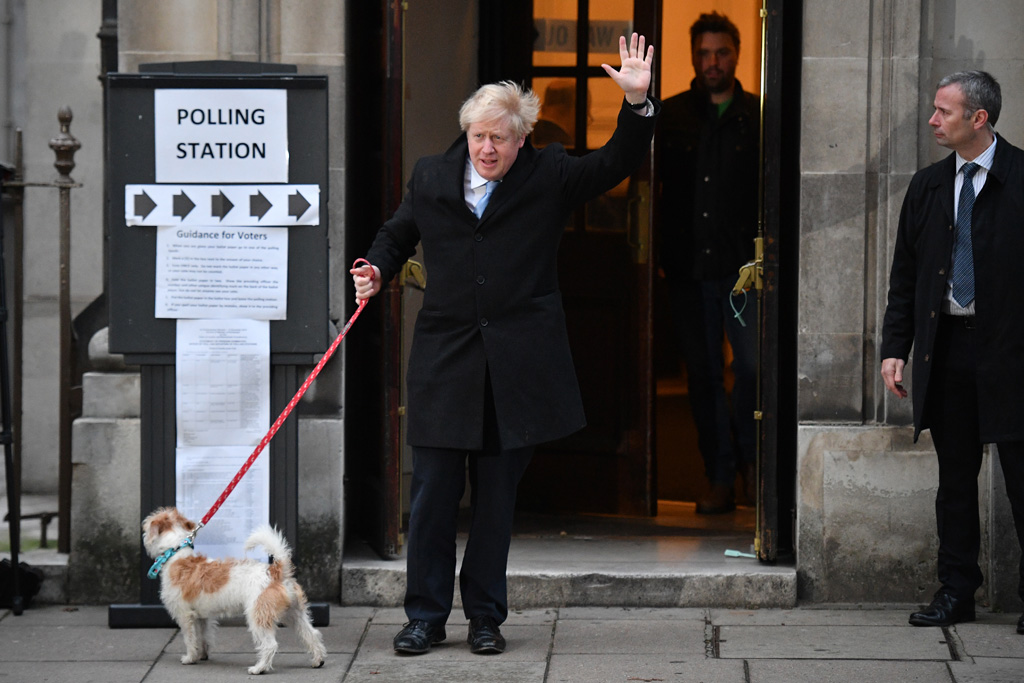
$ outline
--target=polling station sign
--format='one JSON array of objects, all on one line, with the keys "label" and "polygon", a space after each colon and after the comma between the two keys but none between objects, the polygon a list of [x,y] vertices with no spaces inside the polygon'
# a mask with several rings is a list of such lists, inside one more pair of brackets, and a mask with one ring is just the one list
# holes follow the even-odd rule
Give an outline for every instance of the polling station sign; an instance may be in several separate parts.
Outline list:
[{"label": "polling station sign", "polygon": [[282,89],[155,89],[154,93],[155,177],[157,183],[288,183],[288,146],[287,91]]}]

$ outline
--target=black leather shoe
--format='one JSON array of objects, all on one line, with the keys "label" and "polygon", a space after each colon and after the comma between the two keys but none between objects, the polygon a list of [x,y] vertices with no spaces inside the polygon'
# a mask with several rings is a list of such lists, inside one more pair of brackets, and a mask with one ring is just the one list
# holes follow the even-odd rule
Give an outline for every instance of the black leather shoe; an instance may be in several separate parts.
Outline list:
[{"label": "black leather shoe", "polygon": [[1017,623],[1016,630],[1017,634],[1024,634],[1024,614],[1022,614]]},{"label": "black leather shoe", "polygon": [[930,605],[922,611],[910,614],[909,623],[916,626],[948,626],[962,622],[975,621],[975,606],[973,598],[969,599],[959,599],[944,591],[939,591],[935,595]]},{"label": "black leather shoe", "polygon": [[710,491],[707,497],[697,502],[696,509],[696,514],[720,514],[734,511],[736,507],[734,489],[732,486],[724,484],[712,484]]},{"label": "black leather shoe", "polygon": [[491,616],[480,616],[470,619],[467,641],[470,646],[471,652],[475,654],[499,654],[505,651],[506,641],[500,632],[498,624]]},{"label": "black leather shoe", "polygon": [[434,626],[425,620],[415,619],[407,623],[404,627],[394,638],[394,648],[396,652],[408,654],[420,654],[428,652],[432,645],[444,641],[446,637],[444,626]]}]

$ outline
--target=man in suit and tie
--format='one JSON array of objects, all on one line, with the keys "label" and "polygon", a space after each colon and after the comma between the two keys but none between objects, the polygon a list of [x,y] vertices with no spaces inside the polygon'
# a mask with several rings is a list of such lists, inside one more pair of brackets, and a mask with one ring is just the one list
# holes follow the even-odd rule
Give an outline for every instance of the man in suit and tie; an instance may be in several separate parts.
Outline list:
[{"label": "man in suit and tie", "polygon": [[[1021,255],[1024,251],[1024,152],[993,131],[1001,109],[1001,87],[990,74],[979,71],[953,73],[939,81],[930,122],[937,142],[954,153],[915,174],[904,199],[894,251],[881,349],[881,373],[886,387],[900,399],[908,395],[902,384],[905,365],[913,344],[913,411],[916,440],[922,429],[930,429],[938,460],[939,484],[936,498],[939,588],[930,605],[909,617],[914,626],[945,626],[975,619],[974,595],[984,579],[978,564],[980,540],[977,484],[984,443],[996,443],[1020,545],[1024,545],[1024,318],[1016,308]],[[1022,558],[1019,593],[1024,599],[1024,562]],[[1017,622],[1017,633],[1024,633],[1024,615]]]},{"label": "man in suit and tie", "polygon": [[557,275],[557,250],[566,222],[575,207],[616,186],[638,166],[648,152],[660,104],[647,98],[654,48],[644,49],[644,37],[633,34],[630,41],[620,38],[621,69],[602,66],[625,94],[616,130],[606,146],[584,156],[569,156],[560,144],[537,150],[525,140],[538,118],[539,99],[510,81],[482,86],[460,109],[462,134],[444,154],[418,160],[401,206],[379,231],[366,257],[371,265],[352,269],[357,299],[371,298],[398,272],[420,242],[432,278],[416,323],[407,376],[407,437],[413,456],[405,608],[409,621],[393,640],[396,652],[419,655],[446,638],[445,625],[452,608],[458,507],[463,494],[467,459],[471,489],[470,529],[459,578],[471,652],[482,654],[503,652],[506,644],[498,628],[507,616],[506,569],[517,486],[537,444],[577,432],[586,422],[569,347]]}]

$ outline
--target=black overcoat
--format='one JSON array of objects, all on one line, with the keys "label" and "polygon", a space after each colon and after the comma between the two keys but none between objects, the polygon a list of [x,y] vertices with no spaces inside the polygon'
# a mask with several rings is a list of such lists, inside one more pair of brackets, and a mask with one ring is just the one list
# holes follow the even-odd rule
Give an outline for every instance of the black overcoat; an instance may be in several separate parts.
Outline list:
[{"label": "black overcoat", "polygon": [[616,186],[638,166],[648,152],[657,117],[641,117],[623,105],[616,130],[606,146],[580,157],[571,156],[557,143],[538,151],[526,142],[478,221],[464,200],[464,176],[469,147],[464,134],[443,154],[417,161],[401,206],[379,231],[366,259],[379,268],[384,282],[390,281],[421,242],[429,280],[417,320],[407,372],[408,444],[423,447],[478,449],[482,448],[485,378],[489,372],[502,448],[520,448],[559,438],[582,428],[586,423],[569,345],[557,274],[557,249],[574,207]]},{"label": "black overcoat", "polygon": [[751,258],[758,225],[758,172],[760,135],[759,98],[743,90],[737,80],[733,99],[721,116],[707,91],[699,88],[695,79],[689,90],[666,99],[658,124],[657,166],[661,200],[658,227],[658,260],[668,275],[681,279],[708,280],[733,276]]},{"label": "black overcoat", "polygon": [[[1024,439],[1024,319],[1017,307],[1024,247],[1024,153],[999,135],[992,166],[972,210],[972,243],[975,268],[977,365],[980,429],[984,443]],[[951,260],[955,221],[953,206],[955,154],[914,174],[902,206],[890,277],[888,303],[883,324],[881,358],[908,359],[912,344],[915,348],[912,378],[915,436],[930,426],[925,409],[935,338]]]}]

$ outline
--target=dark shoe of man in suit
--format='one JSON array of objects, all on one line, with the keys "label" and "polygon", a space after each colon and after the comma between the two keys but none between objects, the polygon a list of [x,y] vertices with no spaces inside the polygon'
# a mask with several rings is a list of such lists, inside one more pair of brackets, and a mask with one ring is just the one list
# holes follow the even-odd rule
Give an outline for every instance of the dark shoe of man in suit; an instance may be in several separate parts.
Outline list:
[{"label": "dark shoe of man in suit", "polygon": [[734,511],[736,506],[735,499],[735,495],[733,486],[725,484],[712,484],[711,489],[707,497],[697,502],[696,509],[696,513],[701,514],[720,514]]},{"label": "dark shoe of man in suit", "polygon": [[935,594],[930,605],[924,610],[910,614],[909,623],[916,626],[948,626],[962,622],[975,621],[975,606],[973,598],[965,599],[957,598],[948,592],[941,590]]},{"label": "dark shoe of man in suit", "polygon": [[480,616],[470,619],[467,641],[470,646],[471,652],[475,654],[499,654],[505,651],[506,641],[500,632],[499,627],[495,620],[489,616]]},{"label": "dark shoe of man in suit", "polygon": [[1017,634],[1024,634],[1024,614],[1022,614],[1017,623],[1016,630]]},{"label": "dark shoe of man in suit", "polygon": [[415,619],[407,623],[394,639],[394,648],[396,652],[407,654],[422,654],[428,652],[432,645],[444,641],[446,637],[444,626],[434,626],[425,620]]}]

